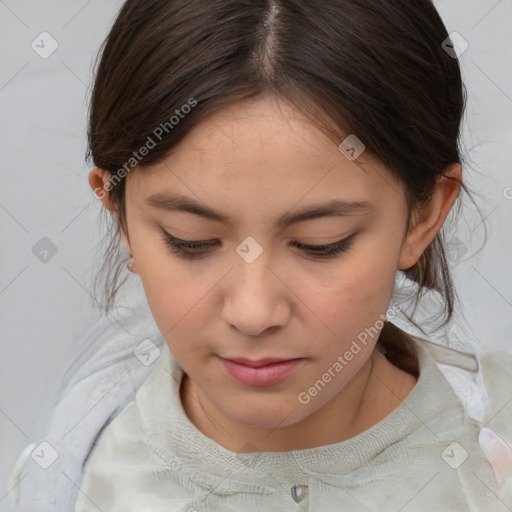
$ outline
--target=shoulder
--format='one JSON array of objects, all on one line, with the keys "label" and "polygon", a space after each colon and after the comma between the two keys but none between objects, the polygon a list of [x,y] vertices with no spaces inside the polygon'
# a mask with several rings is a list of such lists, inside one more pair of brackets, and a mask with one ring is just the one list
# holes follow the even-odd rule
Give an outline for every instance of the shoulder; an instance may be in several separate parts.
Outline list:
[{"label": "shoulder", "polygon": [[479,356],[482,379],[491,409],[491,413],[485,418],[486,424],[489,428],[494,428],[506,437],[508,442],[512,444],[512,352],[502,351],[486,351]]},{"label": "shoulder", "polygon": [[493,466],[497,479],[501,482],[508,481],[512,487],[512,352],[502,351],[485,351],[480,357],[481,374],[490,405],[490,412],[482,423],[482,428],[479,435],[479,441],[484,453]]},{"label": "shoulder", "polygon": [[474,366],[461,359],[460,353],[445,355],[446,347],[434,353],[434,359],[463,407],[460,417],[455,410],[448,410],[442,416],[443,424],[431,429],[437,433],[436,439],[443,442],[442,457],[449,468],[457,469],[451,474],[449,470],[445,481],[450,482],[450,475],[459,479],[459,485],[464,489],[463,494],[472,502],[492,503],[499,510],[502,503],[512,504],[512,352],[491,350],[485,351],[479,354],[461,354],[474,357]]},{"label": "shoulder", "polygon": [[[152,365],[145,365],[143,358],[137,357],[137,349],[143,341],[159,346],[164,343],[153,325],[134,315],[127,323],[119,324],[104,318],[99,321],[86,332],[79,342],[85,347],[66,372],[56,401],[44,430],[24,448],[13,465],[7,482],[9,493],[6,497],[14,510],[29,510],[33,512],[47,510],[69,510],[69,505],[76,499],[77,485],[83,476],[83,468],[105,428],[127,404],[134,400],[136,392],[152,370]],[[62,507],[66,501],[68,508],[58,508],[57,503]]]},{"label": "shoulder", "polygon": [[502,386],[508,384],[512,381],[512,351],[496,350],[482,352],[479,357],[481,371],[486,388],[490,393],[489,397],[491,400],[491,394],[495,404],[501,401],[509,402],[512,397],[512,392],[509,387],[508,389]]}]

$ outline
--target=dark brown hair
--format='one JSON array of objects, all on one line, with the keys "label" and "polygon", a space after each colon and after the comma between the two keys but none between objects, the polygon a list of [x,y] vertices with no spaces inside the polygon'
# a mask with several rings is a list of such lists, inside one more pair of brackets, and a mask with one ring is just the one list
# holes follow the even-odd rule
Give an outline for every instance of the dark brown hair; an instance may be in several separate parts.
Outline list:
[{"label": "dark brown hair", "polygon": [[[128,278],[117,284],[126,265],[119,252],[121,231],[129,240],[125,214],[125,182],[118,173],[151,138],[156,145],[136,164],[139,169],[158,163],[202,120],[226,106],[265,94],[291,103],[319,127],[338,145],[348,134],[355,134],[364,144],[367,151],[385,165],[392,176],[405,185],[408,212],[428,202],[440,177],[450,164],[463,163],[459,135],[467,97],[458,60],[444,50],[442,44],[449,36],[432,0],[126,0],[100,50],[90,106],[87,156],[94,165],[109,172],[118,182],[108,191],[116,210],[115,233],[108,234],[105,257],[93,289],[105,275],[103,308],[109,313],[118,290]],[[416,264],[403,273],[418,284],[415,309],[424,290],[434,290],[443,296],[444,327],[452,317],[456,295],[443,242],[444,226]],[[402,357],[396,344],[397,328],[387,321],[380,336],[387,351]],[[169,119],[193,98],[196,105],[171,126]],[[165,126],[161,135],[155,138],[155,128]],[[471,195],[463,182],[462,189]],[[423,331],[408,315],[408,319]]]}]

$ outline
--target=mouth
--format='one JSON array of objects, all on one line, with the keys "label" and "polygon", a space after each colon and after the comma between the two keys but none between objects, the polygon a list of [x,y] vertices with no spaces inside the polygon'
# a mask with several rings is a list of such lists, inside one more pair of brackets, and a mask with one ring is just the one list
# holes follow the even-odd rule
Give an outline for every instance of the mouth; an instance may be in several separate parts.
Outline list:
[{"label": "mouth", "polygon": [[297,358],[265,358],[257,360],[252,360],[245,358],[222,358],[230,361],[250,367],[257,368],[271,364],[278,363],[284,363],[289,361],[299,359]]},{"label": "mouth", "polygon": [[228,359],[220,357],[222,363],[228,374],[238,381],[248,386],[268,386],[276,383],[282,380],[295,371],[303,359],[301,358],[288,359],[268,358],[257,360],[251,360],[243,358],[232,359]]}]

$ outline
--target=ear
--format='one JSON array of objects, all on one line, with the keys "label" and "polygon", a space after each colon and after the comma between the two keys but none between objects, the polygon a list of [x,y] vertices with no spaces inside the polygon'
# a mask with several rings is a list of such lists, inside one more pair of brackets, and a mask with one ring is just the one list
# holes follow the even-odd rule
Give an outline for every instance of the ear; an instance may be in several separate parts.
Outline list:
[{"label": "ear", "polygon": [[[101,201],[103,205],[111,214],[117,222],[117,213],[114,205],[110,198],[109,191],[111,190],[110,181],[110,173],[95,166],[89,173],[88,180],[95,196]],[[125,249],[131,254],[131,248],[125,234],[121,231],[121,242]]]},{"label": "ear", "polygon": [[423,207],[412,212],[411,224],[404,240],[398,264],[398,269],[403,270],[410,268],[416,264],[425,250],[435,238],[442,226],[450,210],[458,196],[460,191],[462,180],[462,170],[459,163],[450,165],[445,171],[444,175],[439,178],[436,188],[428,204]]},{"label": "ear", "polygon": [[110,199],[109,190],[110,192],[110,173],[99,168],[95,166],[89,173],[88,180],[91,187],[96,198],[100,200],[103,204],[105,208],[113,214],[115,210],[113,204]]}]

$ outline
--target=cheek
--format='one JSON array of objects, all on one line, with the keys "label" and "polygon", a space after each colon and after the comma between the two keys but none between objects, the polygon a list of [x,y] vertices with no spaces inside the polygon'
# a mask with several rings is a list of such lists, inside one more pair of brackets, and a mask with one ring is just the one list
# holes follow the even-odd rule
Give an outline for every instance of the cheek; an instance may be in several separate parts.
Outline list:
[{"label": "cheek", "polygon": [[356,337],[367,328],[375,325],[381,314],[385,314],[388,308],[396,273],[392,258],[377,258],[374,253],[369,252],[350,262],[333,269],[328,279],[310,283],[307,289],[303,288],[298,296],[306,298],[305,302],[321,321],[317,322],[323,331],[334,337],[342,338],[346,342]]},{"label": "cheek", "polygon": [[146,291],[147,300],[155,322],[161,334],[173,355],[187,371],[190,371],[190,365],[201,358],[203,353],[208,353],[207,340],[204,335],[204,325],[206,312],[204,310],[204,296],[206,292],[202,293],[186,285],[168,281],[164,283],[160,280],[143,285]]},{"label": "cheek", "polygon": [[166,278],[153,279],[148,275],[143,280],[143,285],[152,314],[161,332],[166,339],[176,338],[183,339],[185,333],[189,333],[196,328],[200,328],[200,319],[204,313],[202,310],[208,290],[199,285],[195,285],[183,277],[178,279]]},{"label": "cheek", "polygon": [[178,331],[182,324],[187,322],[188,318],[194,315],[195,309],[200,308],[203,287],[197,285],[191,273],[183,270],[183,266],[179,262],[156,236],[146,236],[138,239],[133,236],[132,249],[136,264],[136,270],[142,284],[152,314],[162,334],[168,339]]},{"label": "cheek", "polygon": [[204,337],[205,323],[211,320],[211,299],[214,287],[218,280],[217,273],[209,273],[209,278],[200,276],[171,256],[162,259],[161,265],[156,265],[151,261],[146,261],[139,273],[149,306],[154,320],[167,343],[174,357],[183,362],[196,359],[203,353],[203,349],[207,352],[208,346],[201,346],[208,341]]}]

